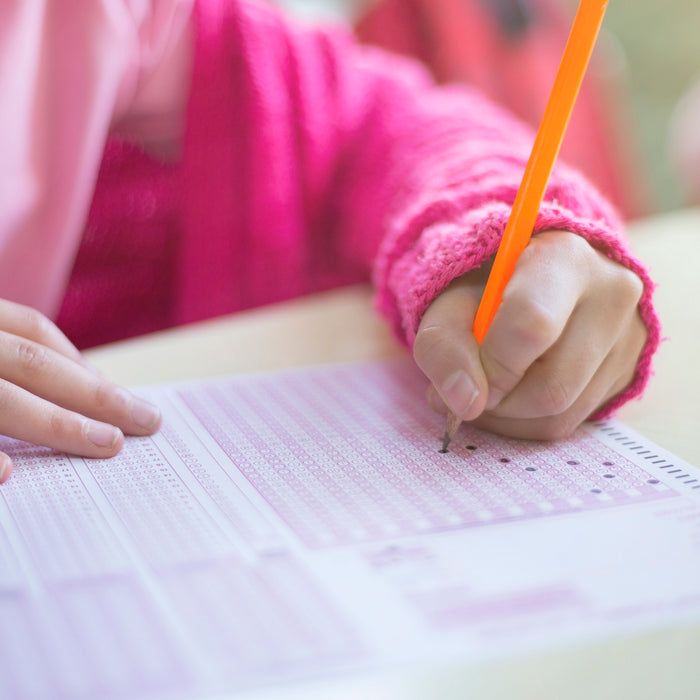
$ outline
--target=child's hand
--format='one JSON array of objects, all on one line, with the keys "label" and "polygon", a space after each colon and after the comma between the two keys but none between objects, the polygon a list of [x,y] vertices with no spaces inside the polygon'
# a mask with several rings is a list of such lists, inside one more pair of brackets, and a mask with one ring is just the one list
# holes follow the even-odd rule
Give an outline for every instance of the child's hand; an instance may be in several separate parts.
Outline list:
[{"label": "child's hand", "polygon": [[514,437],[537,439],[556,439],[567,436],[584,420],[630,384],[648,334],[637,308],[642,291],[642,281],[632,272],[595,251],[583,238],[569,232],[551,231],[535,235],[519,260],[481,349],[470,332],[489,270],[476,270],[455,281],[426,309],[414,345],[414,359],[432,382],[427,397],[437,411],[446,412],[446,403],[458,416],[488,430]]},{"label": "child's hand", "polygon": [[[147,435],[156,431],[160,423],[160,413],[156,408],[106,380],[88,365],[77,350],[53,323],[35,310],[0,299],[0,434],[74,454],[96,458],[113,456],[121,449],[124,439],[123,432],[136,435]],[[7,454],[0,452],[0,483],[8,479],[13,467]]]}]

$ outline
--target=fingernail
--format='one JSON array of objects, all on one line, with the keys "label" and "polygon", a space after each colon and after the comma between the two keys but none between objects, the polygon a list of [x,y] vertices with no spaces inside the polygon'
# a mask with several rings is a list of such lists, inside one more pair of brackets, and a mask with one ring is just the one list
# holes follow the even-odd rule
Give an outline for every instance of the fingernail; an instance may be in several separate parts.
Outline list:
[{"label": "fingernail", "polygon": [[427,393],[427,399],[429,407],[435,412],[443,415],[447,413],[448,409],[444,401],[438,392],[432,384],[430,384]]},{"label": "fingernail", "polygon": [[130,414],[132,419],[135,424],[144,429],[149,429],[153,427],[160,418],[160,410],[152,404],[142,399],[135,397],[131,406]]},{"label": "fingernail", "polygon": [[112,448],[117,442],[121,435],[121,431],[115,427],[108,424],[93,421],[89,421],[86,432],[87,439],[96,446],[103,448]]},{"label": "fingernail", "polygon": [[461,417],[467,413],[478,396],[478,391],[470,377],[463,371],[458,371],[452,375],[445,381],[441,387],[441,391],[451,410],[457,417]]},{"label": "fingernail", "polygon": [[501,390],[495,389],[490,389],[489,392],[486,406],[486,410],[492,410],[500,403],[504,396],[504,394]]}]

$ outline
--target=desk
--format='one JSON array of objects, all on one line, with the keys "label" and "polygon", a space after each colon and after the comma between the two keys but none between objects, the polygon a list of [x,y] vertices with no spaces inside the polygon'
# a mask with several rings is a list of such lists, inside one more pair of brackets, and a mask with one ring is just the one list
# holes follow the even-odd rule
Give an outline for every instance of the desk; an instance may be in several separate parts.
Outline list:
[{"label": "desk", "polygon": [[[402,353],[383,324],[371,311],[370,292],[366,287],[354,287],[90,350],[89,359],[112,379],[130,385],[331,362],[390,357]],[[331,686],[310,684],[283,694],[279,689],[254,695],[258,698],[458,698],[531,700],[658,700],[696,700],[700,695],[700,625],[669,629],[552,653],[466,668],[451,668],[435,673],[348,680]],[[668,338],[655,361],[656,375],[644,397],[621,410],[619,419],[694,465],[700,465],[700,380],[696,344],[700,337],[700,276],[697,271],[700,254],[700,210],[690,210],[643,221],[630,227],[630,241],[641,258],[646,261],[659,285],[655,300]]]}]

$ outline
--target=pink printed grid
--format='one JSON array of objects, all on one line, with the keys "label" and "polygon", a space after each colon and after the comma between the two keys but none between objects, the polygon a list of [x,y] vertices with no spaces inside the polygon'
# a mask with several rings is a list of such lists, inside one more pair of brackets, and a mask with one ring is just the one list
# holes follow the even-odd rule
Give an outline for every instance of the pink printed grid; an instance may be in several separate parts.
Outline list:
[{"label": "pink printed grid", "polygon": [[142,698],[156,692],[172,694],[192,686],[193,679],[173,641],[171,633],[153,610],[152,602],[135,579],[128,576],[112,576],[78,582],[66,582],[49,586],[42,600],[35,595],[0,593],[0,656],[3,660],[3,671],[0,675],[0,697],[15,700],[51,698],[57,700],[86,700],[94,698]]},{"label": "pink printed grid", "polygon": [[[362,656],[362,647],[350,624],[305,568],[281,549],[275,550],[260,513],[252,520],[251,540],[265,551],[246,561],[237,554],[241,543],[230,541],[151,438],[128,439],[122,454],[110,461],[72,458],[16,441],[4,441],[15,462],[15,475],[0,491],[0,500],[20,537],[0,543],[10,549],[3,556],[13,567],[0,577],[0,659],[12,660],[11,673],[0,674],[0,698],[143,698],[214,686],[229,689],[345,664]],[[207,661],[208,672],[200,677],[165,619],[136,576],[131,556],[122,546],[84,485],[92,478],[122,523],[130,548],[150,570],[161,601]],[[23,551],[41,590],[29,596],[13,551]],[[199,485],[212,487],[220,474],[210,463],[208,477],[198,474]],[[210,494],[225,506],[221,493]],[[180,444],[177,456],[188,457]],[[189,458],[188,469],[198,466]]]},{"label": "pink printed grid", "polygon": [[245,477],[308,546],[323,547],[467,527],[488,523],[617,506],[676,495],[632,462],[610,452],[604,445],[581,429],[571,440],[553,445],[500,438],[463,426],[449,454],[439,454],[443,418],[434,415],[424,403],[425,379],[405,362],[365,366],[359,379],[357,367],[343,366],[231,380],[195,390],[183,389],[178,394]]}]

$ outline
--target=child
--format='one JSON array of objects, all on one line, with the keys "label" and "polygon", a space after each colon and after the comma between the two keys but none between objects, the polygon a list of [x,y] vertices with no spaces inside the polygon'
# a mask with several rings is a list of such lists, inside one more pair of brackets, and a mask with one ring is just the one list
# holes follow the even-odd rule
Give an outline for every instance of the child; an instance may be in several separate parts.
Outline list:
[{"label": "child", "polygon": [[[376,303],[432,383],[431,404],[485,428],[518,437],[556,438],[567,434],[591,414],[606,415],[643,389],[660,332],[650,301],[652,283],[621,240],[621,224],[604,200],[578,175],[561,164],[553,174],[531,244],[521,258],[487,338],[479,349],[469,329],[531,146],[532,132],[472,90],[460,87],[435,88],[420,66],[356,44],[344,31],[300,28],[258,0],[99,0],[67,6],[33,0],[7,0],[0,10],[0,152],[4,153],[0,194],[0,352],[2,356],[0,433],[80,455],[109,458],[121,449],[124,433],[144,435],[158,430],[159,411],[93,372],[50,318],[81,346],[159,328],[371,278],[376,286]],[[10,475],[11,459],[1,454],[2,480]]]}]

